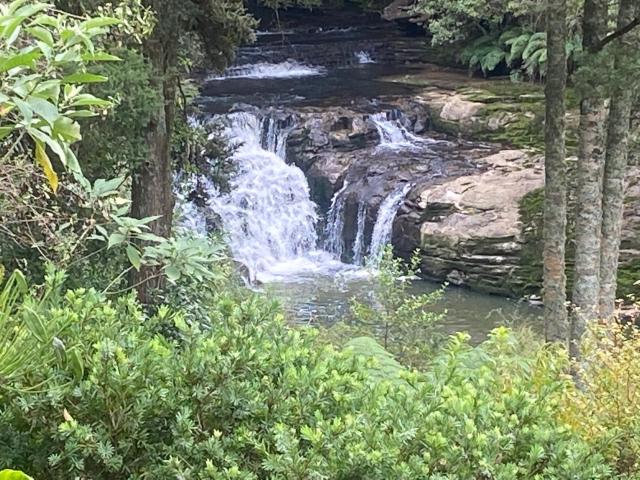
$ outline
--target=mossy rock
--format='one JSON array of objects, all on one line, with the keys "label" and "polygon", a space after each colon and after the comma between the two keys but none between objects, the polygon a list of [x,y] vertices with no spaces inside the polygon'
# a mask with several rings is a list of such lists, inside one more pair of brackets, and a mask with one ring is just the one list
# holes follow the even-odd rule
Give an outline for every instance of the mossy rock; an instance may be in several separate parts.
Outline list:
[{"label": "mossy rock", "polygon": [[640,278],[640,259],[635,259],[630,262],[625,264],[624,263],[619,266],[618,275],[617,294],[618,298],[636,300],[640,299]]}]

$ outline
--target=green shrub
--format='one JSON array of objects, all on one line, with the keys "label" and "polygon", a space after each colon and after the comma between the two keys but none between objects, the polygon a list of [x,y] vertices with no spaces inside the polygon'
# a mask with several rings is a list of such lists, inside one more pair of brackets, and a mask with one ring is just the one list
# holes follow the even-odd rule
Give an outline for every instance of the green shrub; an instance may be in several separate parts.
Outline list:
[{"label": "green shrub", "polygon": [[444,317],[445,313],[435,311],[434,306],[442,296],[443,289],[428,293],[412,294],[411,286],[419,270],[420,257],[416,253],[408,264],[402,259],[394,257],[392,248],[389,244],[382,251],[379,259],[367,259],[374,262],[371,297],[365,301],[353,298],[351,304],[351,317],[324,329],[322,335],[324,339],[337,345],[344,344],[354,337],[361,336],[373,337],[398,360],[405,365],[413,367],[423,366],[429,361],[429,357],[443,340],[443,335],[436,330]]},{"label": "green shrub", "polygon": [[82,368],[79,373],[64,363],[44,367],[21,378],[22,385],[36,385],[47,379],[45,386],[31,392],[2,391],[0,398],[0,463],[44,479],[94,478],[285,479],[465,479],[470,478],[523,479],[595,479],[607,476],[602,458],[555,418],[561,391],[565,386],[562,358],[551,351],[536,348],[534,355],[522,356],[523,345],[506,330],[498,330],[479,348],[471,348],[463,336],[453,337],[425,374],[390,368],[389,381],[369,373],[375,361],[358,355],[350,348],[340,352],[317,343],[314,331],[287,328],[273,303],[257,297],[233,297],[222,292],[209,308],[205,326],[187,323],[182,315],[163,307],[152,317],[146,317],[130,295],[110,302],[92,290],[69,291],[42,316],[52,324],[71,324],[59,339],[81,352]]}]

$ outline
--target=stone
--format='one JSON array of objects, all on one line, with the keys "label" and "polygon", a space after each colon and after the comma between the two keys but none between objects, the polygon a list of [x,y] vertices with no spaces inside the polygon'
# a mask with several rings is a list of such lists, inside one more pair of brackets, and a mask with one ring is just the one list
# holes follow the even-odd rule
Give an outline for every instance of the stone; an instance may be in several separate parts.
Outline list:
[{"label": "stone", "polygon": [[440,117],[445,120],[459,122],[469,120],[476,115],[483,105],[482,103],[474,102],[465,100],[461,95],[453,95],[450,100],[445,103],[440,113]]}]

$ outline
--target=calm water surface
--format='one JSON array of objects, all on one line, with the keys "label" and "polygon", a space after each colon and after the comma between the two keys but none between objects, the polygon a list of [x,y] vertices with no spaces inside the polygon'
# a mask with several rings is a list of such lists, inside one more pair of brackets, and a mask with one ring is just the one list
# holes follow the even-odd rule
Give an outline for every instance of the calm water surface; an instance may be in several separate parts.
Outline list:
[{"label": "calm water surface", "polygon": [[[269,283],[264,289],[279,299],[290,321],[307,325],[312,324],[329,325],[349,316],[351,302],[354,298],[361,302],[373,302],[372,280],[368,278],[351,278],[340,275],[333,276],[321,275],[309,275],[289,280]],[[430,308],[436,312],[447,312],[441,328],[447,333],[465,331],[470,335],[473,343],[480,343],[492,329],[502,325],[508,326],[529,325],[535,330],[541,331],[541,309],[524,302],[480,293],[449,285],[441,299]],[[418,280],[412,282],[408,292],[416,294],[432,292],[440,288],[439,284],[427,281]]]}]

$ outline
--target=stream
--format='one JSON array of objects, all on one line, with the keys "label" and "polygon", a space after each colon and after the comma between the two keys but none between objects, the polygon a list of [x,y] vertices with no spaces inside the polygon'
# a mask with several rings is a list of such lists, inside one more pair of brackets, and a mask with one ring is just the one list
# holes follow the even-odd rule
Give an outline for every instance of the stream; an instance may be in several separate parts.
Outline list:
[{"label": "stream", "polygon": [[[349,314],[350,299],[371,300],[371,289],[376,263],[383,249],[393,238],[394,220],[413,186],[413,179],[409,177],[393,182],[381,197],[374,210],[364,202],[357,203],[355,215],[345,215],[350,184],[348,174],[324,208],[312,200],[309,182],[302,169],[288,159],[288,139],[295,125],[295,108],[321,109],[363,102],[367,106],[362,117],[378,135],[374,145],[368,149],[363,160],[409,159],[412,163],[429,165],[421,174],[435,177],[434,168],[441,176],[447,158],[465,156],[461,146],[450,139],[415,133],[407,128],[402,113],[386,109],[382,96],[411,97],[411,86],[388,81],[388,76],[408,71],[407,60],[390,54],[394,42],[376,39],[375,28],[324,29],[312,35],[302,35],[298,32],[275,34],[262,32],[256,45],[241,49],[236,63],[221,74],[207,76],[198,104],[203,113],[198,121],[220,124],[234,148],[233,159],[235,169],[228,192],[222,192],[207,178],[197,179],[206,199],[205,204],[183,200],[178,207],[183,223],[193,230],[206,234],[212,222],[221,227],[235,260],[245,266],[250,282],[279,299],[292,322],[304,324],[331,323]],[[536,322],[541,311],[525,303],[449,286],[442,300],[432,307],[436,311],[447,311],[444,329],[449,332],[467,330],[476,342],[497,325]],[[410,287],[412,293],[429,292],[441,287],[438,283],[418,279]]]}]

